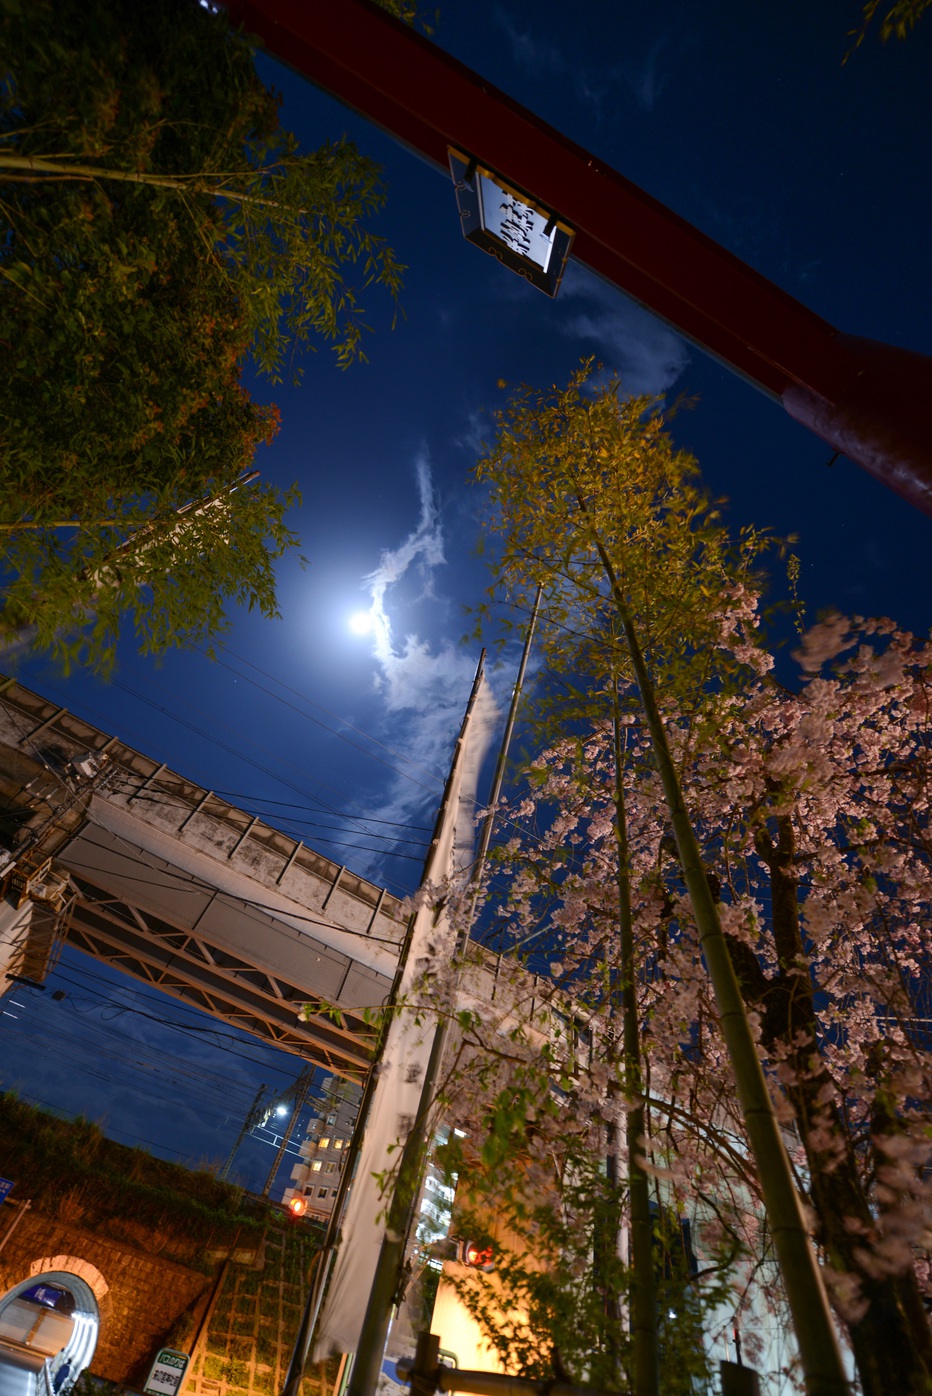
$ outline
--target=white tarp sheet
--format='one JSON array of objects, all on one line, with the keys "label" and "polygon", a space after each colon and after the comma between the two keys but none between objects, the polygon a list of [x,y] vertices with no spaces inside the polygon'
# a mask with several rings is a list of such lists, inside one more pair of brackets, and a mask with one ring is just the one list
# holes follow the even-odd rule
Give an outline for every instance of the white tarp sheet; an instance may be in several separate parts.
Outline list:
[{"label": "white tarp sheet", "polygon": [[[320,1360],[334,1352],[355,1352],[379,1254],[389,1198],[380,1183],[400,1161],[401,1149],[418,1112],[424,1075],[437,1021],[431,1014],[402,1006],[390,1026],[367,1122],[360,1157],[341,1228],[342,1239],[317,1331],[313,1360]],[[398,999],[402,1005],[433,967],[447,963],[453,950],[453,932],[446,913],[451,882],[462,881],[473,854],[477,777],[493,728],[497,709],[483,677],[454,765],[445,812],[425,877]]]}]

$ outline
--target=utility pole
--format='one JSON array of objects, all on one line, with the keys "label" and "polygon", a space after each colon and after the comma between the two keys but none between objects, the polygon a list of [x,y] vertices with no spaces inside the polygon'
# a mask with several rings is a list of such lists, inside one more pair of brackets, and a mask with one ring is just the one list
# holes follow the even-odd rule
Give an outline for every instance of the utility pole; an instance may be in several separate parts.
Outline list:
[{"label": "utility pole", "polygon": [[290,1097],[294,1102],[293,1112],[287,1126],[283,1132],[282,1139],[264,1186],[262,1196],[268,1198],[281,1162],[302,1108],[308,1097],[315,1072],[315,1067],[308,1067],[281,1100],[285,1100]]},{"label": "utility pole", "polygon": [[258,1089],[235,1142],[227,1158],[218,1172],[217,1176],[219,1180],[226,1180],[229,1175],[235,1156],[244,1138],[258,1123],[262,1115],[260,1103],[266,1088],[263,1083]]}]

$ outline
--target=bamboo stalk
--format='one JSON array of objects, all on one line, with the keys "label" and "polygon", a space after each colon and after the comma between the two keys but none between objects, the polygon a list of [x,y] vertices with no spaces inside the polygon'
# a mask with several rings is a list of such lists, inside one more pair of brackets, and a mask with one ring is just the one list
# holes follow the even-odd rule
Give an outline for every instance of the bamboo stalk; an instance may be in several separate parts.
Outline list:
[{"label": "bamboo stalk", "polygon": [[629,1103],[638,1102],[626,1111],[626,1137],[632,1260],[631,1319],[634,1365],[634,1396],[659,1396],[659,1358],[652,1233],[648,1178],[638,1161],[646,1128],[635,973],[633,925],[630,890],[630,870],[623,774],[624,767],[616,687],[613,683],[613,709],[618,900],[625,1088]]},{"label": "bamboo stalk", "polygon": [[[688,811],[632,616],[608,553],[591,525],[588,530],[598,552],[622,624],[672,824],[681,868],[698,928],[761,1189],[765,1209],[793,1319],[808,1396],[849,1396],[850,1390],[822,1279],[803,1216],[802,1208],[741,993]],[[577,496],[581,511],[586,514],[585,500]]]},{"label": "bamboo stalk", "polygon": [[[143,171],[124,170],[72,161],[57,161],[38,156],[28,156],[0,153],[0,171],[11,171],[7,176],[0,175],[0,180],[30,178],[81,181],[112,181],[152,187],[187,193],[204,194],[238,203],[276,209],[289,207],[280,201],[265,198],[226,186],[222,181],[227,178],[253,178],[264,171],[253,169],[245,170],[233,177],[207,173],[178,177]],[[289,208],[289,213],[304,214],[307,210]],[[29,172],[20,175],[17,171]]]}]

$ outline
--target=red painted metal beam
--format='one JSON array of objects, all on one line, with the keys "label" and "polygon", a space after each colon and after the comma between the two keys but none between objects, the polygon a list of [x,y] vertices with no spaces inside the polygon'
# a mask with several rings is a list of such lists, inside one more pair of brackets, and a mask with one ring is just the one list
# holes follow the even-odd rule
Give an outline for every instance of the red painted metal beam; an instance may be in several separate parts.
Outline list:
[{"label": "red painted metal beam", "polygon": [[231,15],[262,40],[270,52],[381,127],[447,173],[447,146],[454,146],[492,168],[560,216],[576,230],[572,256],[627,293],[699,345],[780,401],[792,416],[928,514],[932,515],[932,420],[926,406],[932,401],[932,358],[846,336],[606,165],[368,0],[226,0]]}]

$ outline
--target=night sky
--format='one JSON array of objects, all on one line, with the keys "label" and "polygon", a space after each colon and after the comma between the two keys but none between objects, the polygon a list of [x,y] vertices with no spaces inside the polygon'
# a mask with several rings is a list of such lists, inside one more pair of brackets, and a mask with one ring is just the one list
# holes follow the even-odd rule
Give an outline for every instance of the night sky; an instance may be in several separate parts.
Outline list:
[{"label": "night sky", "polygon": [[[281,564],[279,622],[238,614],[220,664],[195,651],[144,661],[125,643],[115,679],[107,685],[82,672],[65,678],[40,657],[20,660],[20,681],[398,893],[413,889],[479,649],[459,643],[488,579],[476,551],[483,497],[467,481],[505,382],[562,386],[585,355],[619,372],[629,392],[698,399],[672,426],[677,443],[697,453],[708,487],[729,499],[728,518],[799,536],[800,590],[811,617],[827,606],[862,615],[885,614],[918,633],[932,626],[932,523],[853,466],[784,415],[782,409],[581,268],[571,266],[553,302],[462,240],[450,181],[275,63],[261,59],[262,77],[283,93],[283,120],[309,146],[345,133],[384,167],[389,201],[377,224],[408,268],[397,325],[385,295],[371,292],[367,363],[340,372],[325,346],[308,359],[301,387],[250,386],[282,408],[282,432],[256,461],[266,478],[303,487],[303,507],[292,519],[310,565]],[[872,36],[843,64],[861,9],[853,0],[800,3],[616,3],[510,0],[506,5],[442,5],[435,41],[843,330],[932,355],[932,296],[929,271],[932,19],[903,44]],[[287,1084],[300,1066],[66,950],[45,994],[16,990],[16,1019],[0,1018],[1,1083],[43,1103],[101,1120],[113,1136],[197,1163],[224,1158],[259,1083]],[[248,1143],[239,1176],[260,1188],[272,1156],[268,1144]],[[347,618],[376,604],[386,621],[367,637],[352,634]],[[506,703],[515,658],[492,677]]]}]

